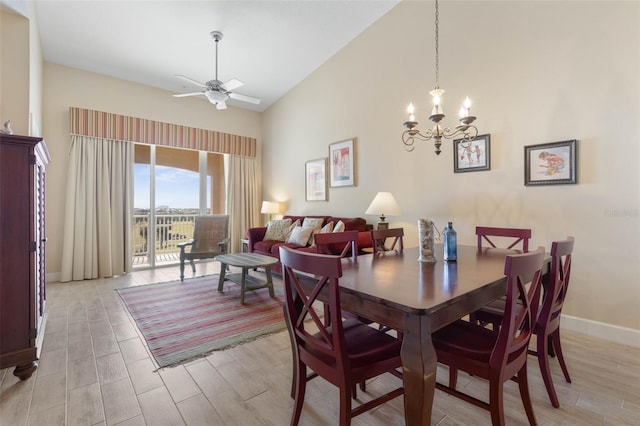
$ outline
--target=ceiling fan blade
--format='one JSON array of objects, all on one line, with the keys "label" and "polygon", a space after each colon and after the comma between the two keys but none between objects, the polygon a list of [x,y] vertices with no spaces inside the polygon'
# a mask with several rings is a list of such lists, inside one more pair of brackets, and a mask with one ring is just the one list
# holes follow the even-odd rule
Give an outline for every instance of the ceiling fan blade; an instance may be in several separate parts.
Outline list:
[{"label": "ceiling fan blade", "polygon": [[208,87],[203,83],[199,82],[183,75],[174,75],[177,77],[189,82],[198,86],[206,89]]},{"label": "ceiling fan blade", "polygon": [[234,93],[230,93],[229,96],[230,98],[241,101],[255,104],[259,104],[261,101],[260,99],[252,97]]},{"label": "ceiling fan blade", "polygon": [[225,102],[217,102],[216,107],[219,110],[227,109],[227,106]]},{"label": "ceiling fan blade", "polygon": [[191,92],[193,93],[175,94],[172,96],[176,97],[186,97],[191,96],[202,95],[206,92]]},{"label": "ceiling fan blade", "polygon": [[221,88],[226,91],[231,91],[235,89],[244,85],[244,83],[234,78],[220,85],[220,89]]}]

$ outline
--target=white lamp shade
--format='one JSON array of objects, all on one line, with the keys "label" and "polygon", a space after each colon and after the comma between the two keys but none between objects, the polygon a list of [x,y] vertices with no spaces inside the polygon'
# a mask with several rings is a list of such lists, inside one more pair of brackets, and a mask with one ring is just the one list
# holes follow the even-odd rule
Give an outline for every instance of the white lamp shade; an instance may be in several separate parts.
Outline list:
[{"label": "white lamp shade", "polygon": [[391,216],[400,215],[401,213],[400,209],[392,193],[388,192],[378,192],[366,211],[365,214],[377,215],[383,217],[387,215]]},{"label": "white lamp shade", "polygon": [[264,214],[273,214],[280,213],[280,205],[278,202],[264,201],[263,201],[261,209],[261,213]]}]

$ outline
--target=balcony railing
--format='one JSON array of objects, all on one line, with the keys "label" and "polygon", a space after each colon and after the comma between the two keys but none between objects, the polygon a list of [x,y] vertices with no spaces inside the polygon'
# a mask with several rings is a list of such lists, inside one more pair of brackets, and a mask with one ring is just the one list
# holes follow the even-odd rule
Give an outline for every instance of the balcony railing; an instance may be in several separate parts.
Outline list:
[{"label": "balcony railing", "polygon": [[[179,260],[179,249],[176,244],[187,241],[193,237],[196,214],[161,214],[155,213],[155,251],[156,263],[161,262],[169,262]],[[148,259],[150,255],[149,245],[150,239],[150,214],[144,214],[142,215],[134,215],[133,234],[133,252],[134,256],[133,265],[149,264]]]}]

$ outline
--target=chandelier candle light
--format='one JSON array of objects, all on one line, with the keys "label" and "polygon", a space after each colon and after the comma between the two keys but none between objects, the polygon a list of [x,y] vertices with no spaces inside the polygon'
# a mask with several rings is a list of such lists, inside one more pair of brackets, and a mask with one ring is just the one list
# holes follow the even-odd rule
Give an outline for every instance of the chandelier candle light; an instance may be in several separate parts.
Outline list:
[{"label": "chandelier candle light", "polygon": [[433,108],[429,119],[436,124],[430,129],[423,132],[416,128],[419,123],[415,120],[414,111],[414,107],[411,102],[407,109],[409,116],[409,120],[403,123],[407,129],[402,134],[402,140],[407,151],[413,151],[415,139],[419,139],[425,141],[434,140],[435,152],[438,156],[441,152],[442,137],[449,139],[458,138],[463,139],[463,143],[470,144],[476,137],[479,131],[472,124],[476,118],[470,114],[471,101],[467,96],[459,112],[460,118],[460,123],[453,131],[441,125],[441,121],[446,117],[441,106],[442,97],[446,90],[439,88],[439,19],[438,0],[435,0],[435,64],[436,84],[434,89],[428,93],[432,96]]}]

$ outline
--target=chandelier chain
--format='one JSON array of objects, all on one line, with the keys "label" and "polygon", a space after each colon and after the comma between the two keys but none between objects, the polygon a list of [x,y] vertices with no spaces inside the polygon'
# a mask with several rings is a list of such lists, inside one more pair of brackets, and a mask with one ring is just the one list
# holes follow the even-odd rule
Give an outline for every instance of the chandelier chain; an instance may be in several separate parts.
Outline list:
[{"label": "chandelier chain", "polygon": [[436,89],[439,89],[439,14],[438,1],[436,0],[435,3],[435,54],[436,82]]}]

